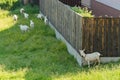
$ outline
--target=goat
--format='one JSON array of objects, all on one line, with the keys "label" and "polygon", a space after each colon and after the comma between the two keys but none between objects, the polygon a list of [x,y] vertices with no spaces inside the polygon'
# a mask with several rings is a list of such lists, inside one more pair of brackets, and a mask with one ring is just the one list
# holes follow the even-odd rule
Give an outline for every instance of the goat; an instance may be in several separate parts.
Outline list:
[{"label": "goat", "polygon": [[18,17],[15,13],[13,16],[14,21],[17,21]]},{"label": "goat", "polygon": [[48,20],[46,15],[44,18],[44,22],[47,26],[48,23]]},{"label": "goat", "polygon": [[30,27],[33,28],[34,28],[34,23],[31,19],[30,21]]},{"label": "goat", "polygon": [[23,32],[25,32],[30,28],[26,25],[18,25],[20,26],[20,30]]},{"label": "goat", "polygon": [[30,14],[24,13],[23,13],[25,18],[28,19],[29,15]]},{"label": "goat", "polygon": [[21,8],[20,11],[21,15],[22,14],[25,12],[24,8]]},{"label": "goat", "polygon": [[44,15],[43,14],[39,14],[38,13],[37,18],[42,19],[44,18]]},{"label": "goat", "polygon": [[89,54],[85,54],[84,50],[85,51],[85,49],[83,50],[79,50],[79,51],[81,55],[85,60],[86,62],[87,60],[88,66],[89,68],[90,66],[90,61],[97,61],[99,65],[100,63],[100,55],[102,55],[98,52],[94,52]]}]

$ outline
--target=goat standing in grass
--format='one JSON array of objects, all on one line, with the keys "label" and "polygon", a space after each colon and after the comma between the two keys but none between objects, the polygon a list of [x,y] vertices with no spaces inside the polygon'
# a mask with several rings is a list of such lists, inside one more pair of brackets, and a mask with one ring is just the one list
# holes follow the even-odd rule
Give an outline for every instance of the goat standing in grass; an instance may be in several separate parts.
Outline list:
[{"label": "goat standing in grass", "polygon": [[18,25],[20,26],[20,30],[23,32],[25,32],[30,28],[26,25]]},{"label": "goat standing in grass", "polygon": [[99,65],[100,63],[100,55],[102,55],[98,52],[94,52],[89,54],[85,54],[84,50],[85,51],[85,49],[83,50],[79,50],[79,51],[81,55],[85,60],[86,62],[87,60],[88,66],[89,68],[90,66],[90,62],[93,61],[97,61]]},{"label": "goat standing in grass", "polygon": [[30,14],[24,13],[23,13],[25,18],[28,19],[29,15]]},{"label": "goat standing in grass", "polygon": [[15,13],[13,16],[14,21],[17,21],[18,17]]},{"label": "goat standing in grass", "polygon": [[37,17],[39,19],[43,19],[44,18],[43,14],[38,14]]},{"label": "goat standing in grass", "polygon": [[21,15],[22,14],[25,12],[24,8],[21,8],[20,11]]},{"label": "goat standing in grass", "polygon": [[31,19],[30,21],[30,27],[33,28],[34,28],[34,23]]},{"label": "goat standing in grass", "polygon": [[46,15],[44,18],[44,22],[47,26],[48,23],[48,20]]}]

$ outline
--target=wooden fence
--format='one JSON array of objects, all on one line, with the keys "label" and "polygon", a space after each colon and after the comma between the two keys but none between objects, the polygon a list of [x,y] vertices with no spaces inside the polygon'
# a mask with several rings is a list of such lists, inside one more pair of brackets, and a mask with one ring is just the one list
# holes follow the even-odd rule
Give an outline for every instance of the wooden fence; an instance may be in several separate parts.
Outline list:
[{"label": "wooden fence", "polygon": [[98,51],[102,53],[103,53],[104,56],[114,57],[118,57],[119,56],[120,58],[120,18],[83,18],[83,44],[82,46],[89,52]]},{"label": "wooden fence", "polygon": [[43,14],[46,15],[48,19],[62,35],[77,51],[84,48],[86,49],[86,52],[92,52],[96,51],[100,52],[106,57],[120,57],[120,18],[86,18],[82,17],[78,14],[71,10],[70,7],[65,5],[57,0],[40,0],[40,9]]}]

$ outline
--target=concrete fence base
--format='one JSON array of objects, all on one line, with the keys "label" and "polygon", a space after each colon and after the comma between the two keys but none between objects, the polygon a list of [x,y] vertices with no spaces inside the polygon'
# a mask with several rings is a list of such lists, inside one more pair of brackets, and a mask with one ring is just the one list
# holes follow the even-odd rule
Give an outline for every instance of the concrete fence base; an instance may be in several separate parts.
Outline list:
[{"label": "concrete fence base", "polygon": [[80,66],[82,66],[82,58],[76,50],[69,44],[59,32],[55,29],[53,25],[49,22],[49,26],[55,31],[56,37],[58,39],[62,41],[66,44],[67,48],[67,49],[70,55],[71,53],[72,57],[73,55],[74,57],[77,61]]}]

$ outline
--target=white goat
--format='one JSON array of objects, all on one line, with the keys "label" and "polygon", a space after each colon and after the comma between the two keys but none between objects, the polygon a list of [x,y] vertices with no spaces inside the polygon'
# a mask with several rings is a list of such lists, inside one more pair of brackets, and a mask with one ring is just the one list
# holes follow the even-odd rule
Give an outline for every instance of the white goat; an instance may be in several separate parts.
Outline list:
[{"label": "white goat", "polygon": [[37,15],[37,18],[42,19],[44,18],[44,15],[40,13],[40,14]]},{"label": "white goat", "polygon": [[24,13],[23,13],[25,18],[28,19],[29,15],[30,14]]},{"label": "white goat", "polygon": [[25,32],[30,28],[26,25],[18,25],[20,26],[20,30],[23,32]]},{"label": "white goat", "polygon": [[47,26],[48,23],[48,20],[46,15],[44,18],[44,22]]},{"label": "white goat", "polygon": [[15,13],[13,16],[14,21],[17,21],[18,17]]},{"label": "white goat", "polygon": [[21,15],[22,14],[25,12],[24,8],[21,8],[20,11]]},{"label": "white goat", "polygon": [[89,68],[90,66],[90,61],[97,61],[99,65],[100,63],[100,55],[102,55],[98,52],[94,52],[89,54],[85,54],[84,50],[85,51],[85,49],[83,50],[79,50],[79,51],[81,55],[85,60],[86,62],[87,60],[88,66]]},{"label": "white goat", "polygon": [[30,21],[30,27],[33,28],[34,28],[34,23],[31,19]]}]

